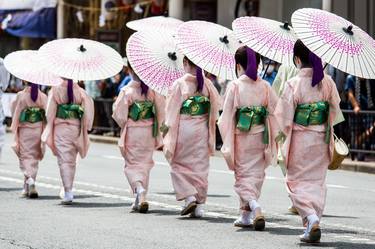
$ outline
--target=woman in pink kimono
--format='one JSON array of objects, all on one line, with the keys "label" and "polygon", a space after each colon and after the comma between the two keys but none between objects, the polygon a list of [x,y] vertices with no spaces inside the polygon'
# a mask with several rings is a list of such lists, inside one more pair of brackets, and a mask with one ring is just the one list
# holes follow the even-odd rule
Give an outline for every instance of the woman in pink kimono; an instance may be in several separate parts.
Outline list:
[{"label": "woman in pink kimono", "polygon": [[332,157],[334,143],[333,136],[333,123],[339,110],[340,99],[335,84],[330,77],[324,74],[321,59],[309,50],[299,39],[294,46],[294,62],[300,70],[297,76],[288,81],[277,105],[275,113],[282,132],[287,136],[282,150],[287,170],[286,180],[287,189],[294,206],[298,211],[306,228],[305,233],[299,237],[304,242],[319,242],[321,235],[319,224],[325,204],[326,194],[326,173]]},{"label": "woman in pink kimono", "polygon": [[180,201],[185,200],[185,204],[180,215],[186,215],[190,214],[196,217],[202,217],[203,213],[203,205],[206,201],[208,184],[209,156],[213,154],[215,150],[215,126],[220,105],[220,97],[212,82],[203,76],[202,69],[193,64],[186,56],[183,60],[184,67],[186,74],[175,81],[167,97],[166,108],[166,117],[162,130],[165,136],[164,141],[164,153],[171,166],[171,176],[177,200]]},{"label": "woman in pink kimono", "polygon": [[22,193],[22,197],[38,198],[38,193],[36,190],[35,183],[37,175],[39,161],[42,160],[44,153],[44,145],[41,140],[41,136],[45,125],[45,111],[47,103],[47,96],[39,90],[38,85],[30,83],[25,89],[18,93],[16,98],[11,107],[12,111],[12,123],[11,127],[12,131],[15,135],[15,142],[12,147],[19,158],[20,169],[24,175],[24,185]]},{"label": "woman in pink kimono", "polygon": [[240,199],[241,216],[234,223],[235,226],[246,227],[253,224],[255,230],[264,230],[265,226],[265,219],[261,212],[261,208],[258,201],[265,176],[265,170],[267,166],[271,164],[276,155],[275,132],[275,121],[273,114],[278,98],[267,82],[258,77],[257,72],[258,65],[260,61],[260,55],[256,53],[251,49],[245,46],[238,49],[235,55],[236,67],[236,71],[239,78],[230,84],[226,94],[223,108],[223,112],[219,120],[219,127],[223,140],[223,144],[222,151],[228,165],[229,169],[234,171],[235,175],[235,183],[234,188]]},{"label": "woman in pink kimono", "polygon": [[42,137],[42,141],[47,143],[53,153],[57,158],[64,190],[63,199],[62,204],[70,204],[73,200],[73,195],[72,191],[74,178],[76,169],[76,161],[78,152],[83,159],[88,152],[89,144],[88,132],[92,127],[94,111],[93,101],[86,93],[86,92],[71,80],[65,80],[61,85],[52,87],[49,93],[46,115],[47,121],[47,125]]},{"label": "woman in pink kimono", "polygon": [[125,164],[124,171],[130,185],[135,196],[135,202],[133,203],[132,210],[142,213],[147,213],[149,206],[146,197],[149,185],[149,177],[150,171],[154,165],[153,156],[154,149],[161,147],[162,143],[161,137],[159,131],[159,125],[164,119],[164,112],[165,104],[164,98],[150,89],[143,83],[129,66],[129,70],[133,80],[120,92],[119,96],[114,104],[113,118],[121,128],[121,136],[118,144],[121,152],[125,160]]}]

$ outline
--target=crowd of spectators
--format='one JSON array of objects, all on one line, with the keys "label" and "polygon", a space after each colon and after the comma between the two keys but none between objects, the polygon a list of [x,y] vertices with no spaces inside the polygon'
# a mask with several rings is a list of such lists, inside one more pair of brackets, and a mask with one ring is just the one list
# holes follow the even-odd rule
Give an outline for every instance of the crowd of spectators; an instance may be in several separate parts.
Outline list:
[{"label": "crowd of spectators", "polygon": [[[352,159],[365,160],[364,150],[375,150],[375,80],[368,80],[348,75],[329,65],[326,70],[335,82],[341,99],[341,105],[346,121],[335,127],[335,133],[349,144],[351,149],[355,150],[352,154]],[[119,136],[119,128],[112,118],[112,106],[122,88],[126,86],[131,80],[127,67],[124,66],[123,70],[118,74],[110,78],[103,80],[79,82],[80,86],[85,89],[88,95],[92,97],[95,103],[95,113],[94,128],[91,133],[94,134],[112,136]],[[264,60],[263,65],[260,75],[264,75],[264,79],[272,85],[278,70],[279,65],[275,62]],[[210,78],[221,95],[225,95],[226,89],[230,81],[220,80],[212,74],[206,73],[206,77]],[[15,93],[23,89],[23,82],[13,77],[6,92]],[[221,143],[220,134],[217,134],[217,149],[221,148]],[[41,89],[48,93],[48,88],[45,87]],[[125,57],[125,65],[128,64]]]}]

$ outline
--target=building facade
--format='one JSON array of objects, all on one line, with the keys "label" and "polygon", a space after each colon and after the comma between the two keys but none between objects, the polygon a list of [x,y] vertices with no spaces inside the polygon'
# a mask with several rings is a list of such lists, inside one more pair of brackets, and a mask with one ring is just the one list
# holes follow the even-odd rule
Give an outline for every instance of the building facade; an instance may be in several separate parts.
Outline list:
[{"label": "building facade", "polygon": [[373,37],[375,37],[375,0],[241,0],[169,0],[169,11],[170,15],[184,20],[199,19],[214,21],[230,28],[232,22],[236,16],[253,15],[259,16],[281,21],[286,21],[290,22],[291,15],[296,9],[307,7],[324,9],[337,14],[349,20],[367,32]]}]

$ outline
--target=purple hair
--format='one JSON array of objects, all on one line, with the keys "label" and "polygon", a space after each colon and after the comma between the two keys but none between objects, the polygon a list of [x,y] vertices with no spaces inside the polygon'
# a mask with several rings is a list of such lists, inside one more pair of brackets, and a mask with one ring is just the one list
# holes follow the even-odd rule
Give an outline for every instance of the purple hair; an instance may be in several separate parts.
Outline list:
[{"label": "purple hair", "polygon": [[142,81],[139,81],[141,82],[141,93],[142,95],[146,95],[148,91],[149,87]]},{"label": "purple hair", "polygon": [[73,90],[73,80],[69,79],[68,78],[67,92],[68,98],[68,102],[69,104],[73,103],[74,99]]},{"label": "purple hair", "polygon": [[310,51],[309,54],[309,61],[313,69],[312,84],[313,88],[314,87],[319,83],[321,82],[324,77],[324,73],[323,69],[322,62],[321,58],[317,56],[317,55]]},{"label": "purple hair", "polygon": [[257,73],[257,68],[256,55],[254,51],[251,48],[247,47],[246,46],[247,61],[247,65],[245,73],[248,77],[255,81],[256,81],[258,76]]},{"label": "purple hair", "polygon": [[197,90],[200,92],[202,92],[204,83],[203,72],[203,71],[200,67],[196,66],[196,70],[197,84],[198,82],[197,86]]},{"label": "purple hair", "polygon": [[31,88],[30,95],[33,102],[36,102],[38,97],[38,85],[33,83],[30,83]]}]

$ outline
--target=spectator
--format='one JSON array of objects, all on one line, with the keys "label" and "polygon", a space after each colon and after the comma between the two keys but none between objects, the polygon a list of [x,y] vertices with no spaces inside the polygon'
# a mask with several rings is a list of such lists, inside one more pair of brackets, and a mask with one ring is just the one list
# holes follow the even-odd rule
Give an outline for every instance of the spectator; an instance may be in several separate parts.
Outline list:
[{"label": "spectator", "polygon": [[[350,116],[349,120],[349,124],[351,135],[351,139],[350,144],[353,149],[365,149],[371,147],[370,139],[366,140],[365,138],[369,138],[369,136],[373,136],[373,134],[367,133],[366,135],[366,131],[373,130],[374,122],[374,118],[369,115],[359,115],[361,110],[375,110],[374,100],[375,92],[375,80],[370,80],[357,77],[350,75],[346,79],[345,89],[347,93],[350,108],[353,109],[354,113],[360,116],[356,117]],[[366,158],[363,153],[359,153],[352,157],[357,156],[358,161],[362,161]]]},{"label": "spectator", "polygon": [[[332,78],[336,85],[341,100],[340,104],[340,108],[344,110],[345,110],[349,109],[348,105],[348,101],[347,92],[345,91],[345,87],[346,83],[347,73],[343,72],[340,70],[328,64],[327,68],[327,72]],[[334,127],[335,133],[337,136],[343,139],[348,142],[350,141],[350,134],[346,131],[349,129],[347,120],[345,123],[345,121],[340,123]],[[343,115],[341,118],[344,119]]]},{"label": "spectator", "polygon": [[91,98],[95,100],[97,98],[101,96],[100,90],[99,87],[99,82],[101,81],[85,81],[84,83],[86,92]]},{"label": "spectator", "polygon": [[131,81],[131,77],[128,70],[128,61],[126,57],[123,58],[124,64],[124,66],[122,72],[121,72],[123,77],[119,85],[118,84],[117,95],[118,95],[122,89],[124,87]]},{"label": "spectator", "polygon": [[[274,61],[267,59],[266,58],[263,62],[263,65],[264,69],[263,69],[261,74],[263,78],[265,80],[270,83],[271,87],[272,85],[274,80],[277,74],[277,69],[276,71],[277,65],[278,64]],[[266,76],[263,77],[263,75],[264,75]]]}]

